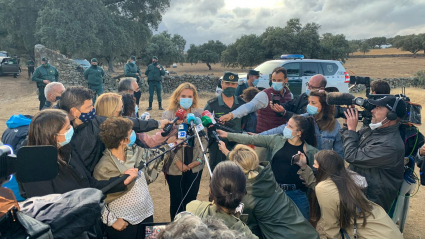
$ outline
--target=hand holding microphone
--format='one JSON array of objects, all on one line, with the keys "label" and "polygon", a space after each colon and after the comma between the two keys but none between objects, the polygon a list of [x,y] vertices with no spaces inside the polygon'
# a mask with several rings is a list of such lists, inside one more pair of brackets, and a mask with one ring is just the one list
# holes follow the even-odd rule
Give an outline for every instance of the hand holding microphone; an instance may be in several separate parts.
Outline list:
[{"label": "hand holding microphone", "polygon": [[165,126],[162,133],[160,134],[164,137],[165,137],[172,131],[173,127],[174,124],[179,120],[183,120],[185,115],[186,111],[182,109],[178,109],[175,115],[175,119],[169,124]]},{"label": "hand holding microphone", "polygon": [[216,129],[214,125],[209,117],[205,115],[206,116],[203,116],[201,120],[204,127],[207,127],[208,131],[217,142],[220,142],[221,140],[218,135],[216,131]]}]

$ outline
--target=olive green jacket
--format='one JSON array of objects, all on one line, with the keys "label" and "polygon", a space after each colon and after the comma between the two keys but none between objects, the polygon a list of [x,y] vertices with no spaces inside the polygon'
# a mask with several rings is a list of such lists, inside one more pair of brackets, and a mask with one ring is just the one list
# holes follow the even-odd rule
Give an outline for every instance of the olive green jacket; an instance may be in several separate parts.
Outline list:
[{"label": "olive green jacket", "polygon": [[[148,79],[148,83],[150,81],[156,81],[161,82],[162,80],[162,76],[166,75],[165,74],[165,71],[163,67],[159,64],[155,64],[151,63],[153,64],[149,64],[145,72],[145,76],[146,75]],[[157,68],[157,65],[160,66],[160,69]]]},{"label": "olive green jacket", "polygon": [[318,233],[304,217],[298,208],[294,203],[283,191],[277,184],[269,162],[261,162],[259,167],[255,170],[259,174],[255,177],[247,180],[246,190],[247,192],[242,201],[245,206],[243,213],[248,215],[248,219],[247,224],[253,233],[260,238],[272,239],[279,238],[288,238],[295,239],[300,238],[319,239]]},{"label": "olive green jacket", "polygon": [[137,77],[136,73],[140,74],[139,75],[140,78],[141,76],[141,72],[138,66],[137,65],[130,62],[128,62],[124,67],[124,72],[126,77]]},{"label": "olive green jacket", "polygon": [[203,202],[195,200],[191,202],[186,206],[186,211],[190,212],[195,215],[202,219],[208,217],[212,217],[216,219],[222,220],[227,227],[232,230],[235,230],[241,233],[244,233],[244,236],[241,238],[251,239],[255,239],[259,238],[252,233],[247,225],[238,218],[234,216],[221,211],[217,211],[217,207],[213,203],[207,202]]},{"label": "olive green jacket", "polygon": [[[231,141],[243,144],[251,145],[255,145],[255,146],[267,148],[267,156],[265,161],[271,162],[275,154],[283,147],[287,140],[283,135],[252,135],[242,134],[228,133],[228,140]],[[308,161],[308,165],[312,166],[314,163],[314,156],[319,150],[305,142],[304,146],[304,150],[307,155]]]},{"label": "olive green jacket", "polygon": [[57,82],[59,77],[59,74],[57,70],[54,66],[52,66],[49,64],[46,65],[48,66],[44,66],[42,65],[37,68],[33,74],[32,79],[33,82],[34,80],[37,84],[37,87],[44,87],[47,85],[42,81],[44,80],[48,80],[51,82]]},{"label": "olive green jacket", "polygon": [[84,77],[87,81],[88,79],[88,85],[93,86],[99,86],[103,85],[103,78],[105,74],[103,68],[99,66],[91,66],[85,70],[84,73]]}]

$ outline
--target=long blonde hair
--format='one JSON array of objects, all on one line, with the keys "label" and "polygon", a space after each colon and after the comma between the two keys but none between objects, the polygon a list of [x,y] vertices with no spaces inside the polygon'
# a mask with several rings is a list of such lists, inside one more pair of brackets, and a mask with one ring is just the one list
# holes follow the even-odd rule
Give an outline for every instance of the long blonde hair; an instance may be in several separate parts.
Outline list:
[{"label": "long blonde hair", "polygon": [[173,93],[170,98],[170,102],[169,106],[167,110],[172,111],[178,111],[176,110],[180,109],[180,103],[178,99],[182,91],[186,89],[189,89],[193,91],[193,102],[191,107],[189,108],[197,108],[198,100],[198,95],[196,87],[192,84],[187,82],[180,84],[176,90]]},{"label": "long blonde hair", "polygon": [[107,117],[113,117],[115,112],[117,111],[117,107],[119,106],[119,102],[122,102],[122,96],[116,93],[104,93],[98,97],[95,103],[96,116],[97,115]]},{"label": "long blonde hair", "polygon": [[258,175],[258,171],[254,171],[259,165],[259,159],[255,151],[251,148],[245,145],[239,144],[230,152],[229,156],[229,160],[234,162],[240,166],[243,172],[248,175],[248,179],[254,178]]}]

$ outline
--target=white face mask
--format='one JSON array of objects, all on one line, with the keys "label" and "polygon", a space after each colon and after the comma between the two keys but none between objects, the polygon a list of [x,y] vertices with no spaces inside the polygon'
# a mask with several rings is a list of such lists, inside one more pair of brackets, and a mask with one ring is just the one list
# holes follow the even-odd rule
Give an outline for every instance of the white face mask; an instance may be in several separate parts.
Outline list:
[{"label": "white face mask", "polygon": [[381,122],[380,122],[373,124],[375,123],[370,123],[369,126],[371,129],[372,130],[378,129],[379,128],[383,126],[383,122],[388,118],[383,119]]}]

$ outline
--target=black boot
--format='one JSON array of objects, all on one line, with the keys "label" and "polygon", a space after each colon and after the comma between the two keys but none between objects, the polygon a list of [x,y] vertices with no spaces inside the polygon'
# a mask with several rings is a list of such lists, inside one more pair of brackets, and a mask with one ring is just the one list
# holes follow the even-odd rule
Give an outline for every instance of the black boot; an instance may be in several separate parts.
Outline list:
[{"label": "black boot", "polygon": [[149,102],[149,107],[147,109],[148,111],[152,110],[152,102]]},{"label": "black boot", "polygon": [[162,102],[158,102],[159,106],[159,110],[164,110],[162,107]]}]

